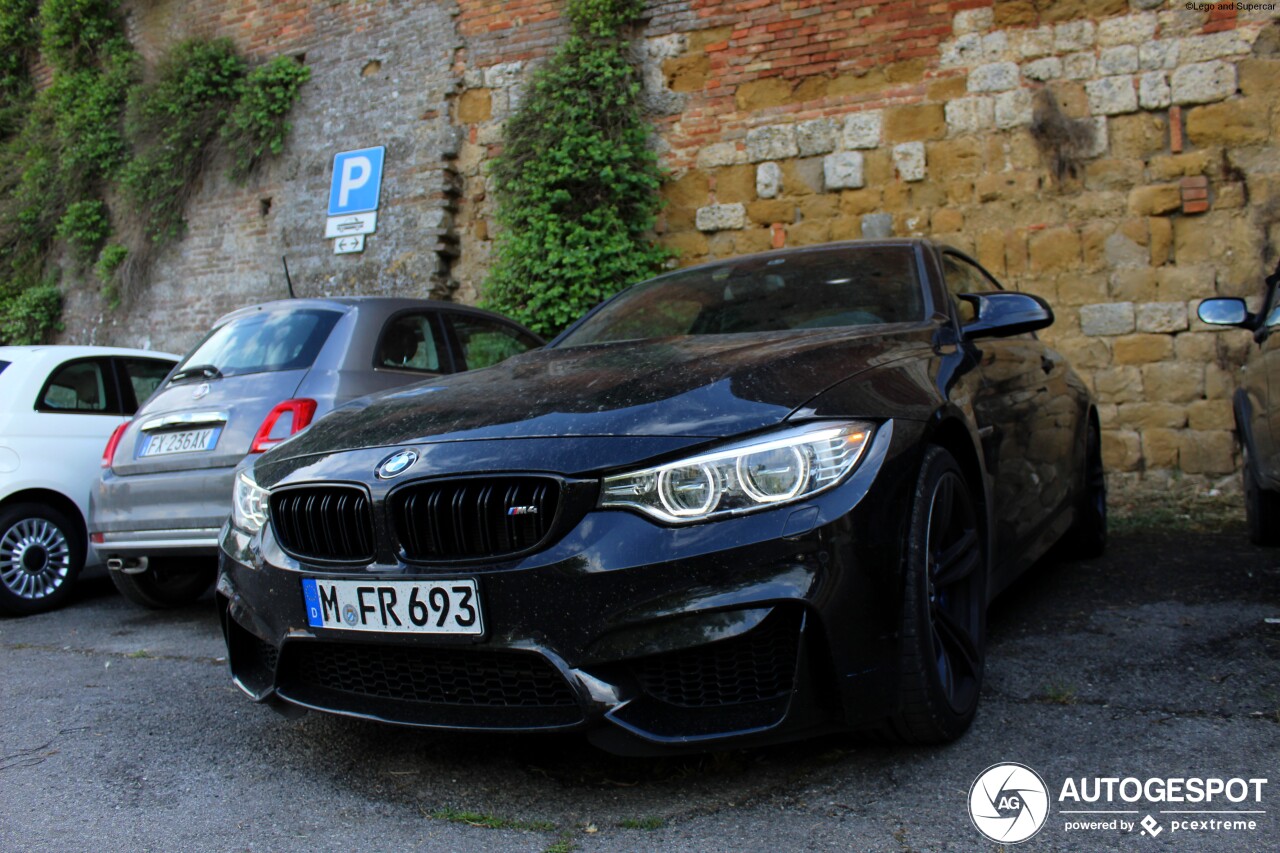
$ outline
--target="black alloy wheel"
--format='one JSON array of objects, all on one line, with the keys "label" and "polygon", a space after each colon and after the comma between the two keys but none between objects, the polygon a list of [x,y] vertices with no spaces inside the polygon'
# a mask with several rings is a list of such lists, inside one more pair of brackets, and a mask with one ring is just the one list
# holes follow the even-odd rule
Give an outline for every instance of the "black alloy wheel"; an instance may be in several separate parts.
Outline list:
[{"label": "black alloy wheel", "polygon": [[1280,494],[1262,487],[1253,468],[1253,461],[1244,442],[1242,473],[1248,536],[1251,543],[1261,546],[1274,546],[1280,544]]},{"label": "black alloy wheel", "polygon": [[1064,538],[1071,556],[1084,559],[1100,558],[1106,550],[1108,525],[1106,480],[1101,451],[1100,432],[1096,422],[1091,421],[1087,431],[1084,465],[1080,492],[1075,508],[1075,520]]},{"label": "black alloy wheel", "polygon": [[69,594],[84,565],[86,551],[83,534],[78,526],[62,512],[52,507],[34,503],[19,503],[6,508],[0,514],[0,613],[17,616],[44,612],[61,606]]},{"label": "black alloy wheel", "polygon": [[152,558],[146,570],[131,574],[114,570],[109,573],[113,583],[122,595],[131,602],[150,609],[170,609],[193,603],[213,584],[216,574],[216,562],[214,558],[201,557],[197,558]]},{"label": "black alloy wheel", "polygon": [[955,739],[969,727],[976,711],[984,669],[986,565],[984,542],[973,495],[957,462],[946,449],[931,446],[926,452],[915,488],[906,544],[904,607],[901,637],[901,683],[899,708],[892,722],[893,733],[908,743],[939,743]]}]

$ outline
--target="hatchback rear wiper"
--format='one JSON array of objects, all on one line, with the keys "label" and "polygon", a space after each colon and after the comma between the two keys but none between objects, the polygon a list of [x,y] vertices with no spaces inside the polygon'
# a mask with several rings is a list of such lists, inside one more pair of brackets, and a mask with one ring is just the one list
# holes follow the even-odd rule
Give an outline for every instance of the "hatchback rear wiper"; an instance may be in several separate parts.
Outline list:
[{"label": "hatchback rear wiper", "polygon": [[169,382],[175,382],[196,376],[206,379],[220,378],[222,375],[221,371],[214,365],[204,364],[206,365],[195,365],[183,368],[174,374]]}]

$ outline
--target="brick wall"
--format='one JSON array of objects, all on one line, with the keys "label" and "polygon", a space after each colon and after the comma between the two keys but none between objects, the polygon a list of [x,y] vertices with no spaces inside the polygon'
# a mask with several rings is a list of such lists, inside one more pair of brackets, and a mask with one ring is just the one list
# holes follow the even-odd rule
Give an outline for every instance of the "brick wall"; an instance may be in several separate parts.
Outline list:
[{"label": "brick wall", "polygon": [[[1108,468],[1132,479],[1189,475],[1215,482],[1237,470],[1228,396],[1250,340],[1245,332],[1209,330],[1194,318],[1198,300],[1215,295],[1260,296],[1261,279],[1280,255],[1280,167],[1274,140],[1280,127],[1280,44],[1276,10],[1247,11],[1157,0],[792,1],[652,0],[635,35],[649,109],[669,176],[658,236],[688,263],[764,249],[875,235],[930,235],[970,252],[1010,287],[1042,294],[1053,303],[1059,321],[1043,336],[1069,356],[1097,393]],[[455,3],[204,3],[205,19],[190,20],[177,3],[140,4],[132,26],[157,44],[193,31],[230,35],[257,57],[304,51],[316,74],[299,106],[289,151],[245,189],[211,179],[193,202],[191,236],[167,253],[142,313],[87,324],[85,333],[137,343],[137,316],[178,316],[183,330],[151,339],[182,343],[217,310],[284,291],[277,255],[286,250],[303,290],[437,293],[472,303],[479,297],[493,243],[492,203],[485,170],[531,68],[564,38],[559,0],[459,0]],[[362,258],[334,258],[318,235],[333,152],[383,142],[389,146],[382,226]]]}]

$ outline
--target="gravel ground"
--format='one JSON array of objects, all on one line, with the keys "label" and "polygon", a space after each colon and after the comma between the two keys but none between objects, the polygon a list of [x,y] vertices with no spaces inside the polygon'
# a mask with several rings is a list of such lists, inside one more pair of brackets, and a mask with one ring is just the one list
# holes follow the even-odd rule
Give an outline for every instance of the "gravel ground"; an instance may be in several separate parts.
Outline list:
[{"label": "gravel ground", "polygon": [[[1236,528],[1224,533],[1137,529],[1131,523],[1102,560],[1046,560],[998,600],[991,614],[988,677],[978,718],[967,736],[945,748],[914,749],[869,745],[849,737],[829,737],[784,747],[662,759],[623,759],[597,752],[578,737],[509,737],[430,734],[317,715],[290,721],[252,703],[230,684],[211,599],[175,612],[151,613],[132,608],[104,581],[89,582],[75,604],[53,614],[0,622],[0,851],[196,851],[445,850],[558,851],[993,850],[968,817],[969,788],[985,767],[1016,761],[1035,769],[1048,785],[1050,813],[1044,827],[1022,850],[1264,850],[1280,844],[1280,627],[1265,620],[1280,615],[1280,552],[1252,548]],[[1191,804],[1058,802],[1065,779],[1265,778],[1260,802]],[[1071,819],[1139,821],[1150,814],[1160,832],[1065,829]],[[1254,820],[1253,830],[1178,830],[1172,820]],[[1172,815],[1171,809],[1248,810],[1252,815]],[[1132,812],[1093,817],[1061,814],[1073,809]]]}]

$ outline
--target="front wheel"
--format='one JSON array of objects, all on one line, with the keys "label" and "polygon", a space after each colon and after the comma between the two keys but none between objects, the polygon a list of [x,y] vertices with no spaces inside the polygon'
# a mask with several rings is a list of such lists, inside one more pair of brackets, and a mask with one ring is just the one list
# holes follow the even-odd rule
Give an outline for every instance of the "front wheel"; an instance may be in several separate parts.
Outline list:
[{"label": "front wheel", "polygon": [[905,548],[905,579],[901,639],[899,708],[890,723],[894,734],[907,743],[938,743],[953,740],[969,728],[975,714],[984,670],[986,566],[984,542],[973,495],[957,462],[946,449],[931,446],[926,452],[914,492]]},{"label": "front wheel", "polygon": [[19,503],[6,508],[0,514],[0,613],[17,616],[39,613],[61,606],[69,595],[84,565],[86,548],[79,525],[55,508],[39,503]]},{"label": "front wheel", "polygon": [[130,574],[115,570],[110,571],[111,580],[122,595],[131,602],[150,609],[168,609],[187,605],[197,600],[213,583],[216,573],[216,561],[209,558],[152,558],[144,572]]}]

